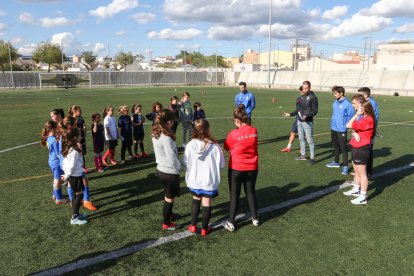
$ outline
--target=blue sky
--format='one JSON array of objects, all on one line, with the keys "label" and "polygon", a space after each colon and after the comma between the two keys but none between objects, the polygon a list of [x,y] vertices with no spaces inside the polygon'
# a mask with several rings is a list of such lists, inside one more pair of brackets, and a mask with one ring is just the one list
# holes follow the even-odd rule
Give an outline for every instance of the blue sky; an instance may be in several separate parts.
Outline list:
[{"label": "blue sky", "polygon": [[[150,47],[153,56],[176,55],[182,49],[210,54],[216,52],[227,57],[240,56],[246,48],[258,51],[259,43],[262,51],[268,51],[268,26],[269,0],[218,0],[214,1],[198,0],[18,0],[2,0],[0,7],[0,39],[11,42],[21,54],[30,54],[39,42],[49,40],[58,44],[62,44],[67,55],[78,54],[83,50],[92,50],[99,56],[114,55],[120,51],[130,51],[134,54],[147,54]],[[312,45],[316,54],[321,52],[326,56],[348,50],[358,50],[362,53],[366,41],[362,38],[372,35],[372,49],[379,43],[404,39],[414,40],[414,0],[351,0],[347,1],[297,0],[272,0],[272,47],[288,51],[295,38]],[[329,44],[350,46],[351,47],[334,46]]]}]

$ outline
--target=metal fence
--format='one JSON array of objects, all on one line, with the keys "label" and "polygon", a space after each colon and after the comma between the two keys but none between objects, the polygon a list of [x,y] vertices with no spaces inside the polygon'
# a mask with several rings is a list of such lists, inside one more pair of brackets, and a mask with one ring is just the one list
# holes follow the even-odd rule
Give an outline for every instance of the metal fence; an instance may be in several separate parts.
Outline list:
[{"label": "metal fence", "polygon": [[[91,86],[133,86],[146,85],[150,86],[163,85],[219,85],[224,84],[225,81],[224,72],[209,72],[205,71],[201,72],[186,72],[162,71],[164,72],[152,71],[122,72],[113,71],[111,72],[90,72],[91,76]],[[27,88],[40,88],[40,81],[39,74],[44,72],[7,72],[1,73],[0,71],[0,89]],[[44,84],[42,82],[42,87],[56,87],[56,85],[50,83]],[[78,85],[88,87],[90,84],[80,84]],[[65,72],[65,74],[69,74],[72,72]]]}]

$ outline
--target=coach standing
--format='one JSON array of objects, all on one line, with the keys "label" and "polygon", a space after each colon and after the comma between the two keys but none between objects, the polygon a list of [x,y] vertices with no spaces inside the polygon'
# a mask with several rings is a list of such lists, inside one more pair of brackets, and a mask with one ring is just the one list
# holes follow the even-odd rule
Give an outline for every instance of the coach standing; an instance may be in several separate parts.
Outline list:
[{"label": "coach standing", "polygon": [[305,135],[310,149],[310,155],[309,164],[313,166],[316,162],[314,158],[315,158],[315,146],[313,138],[313,118],[318,112],[318,99],[315,94],[311,90],[311,83],[308,81],[303,81],[303,91],[301,96],[297,105],[297,111],[290,115],[298,115],[298,133],[300,144],[300,156],[295,159],[307,161],[306,152]]},{"label": "coach standing", "polygon": [[245,106],[245,110],[248,116],[249,122],[250,125],[251,121],[251,116],[252,112],[255,107],[255,98],[253,94],[247,90],[245,82],[239,82],[240,93],[238,93],[235,97],[235,105],[237,109],[241,103]]}]

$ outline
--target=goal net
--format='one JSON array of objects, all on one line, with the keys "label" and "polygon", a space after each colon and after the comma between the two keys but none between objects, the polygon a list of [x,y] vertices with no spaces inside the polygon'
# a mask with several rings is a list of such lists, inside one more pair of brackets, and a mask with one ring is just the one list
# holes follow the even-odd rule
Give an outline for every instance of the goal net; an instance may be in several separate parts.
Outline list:
[{"label": "goal net", "polygon": [[44,87],[52,87],[69,88],[81,86],[89,86],[91,89],[91,74],[88,72],[72,72],[68,73],[62,72],[56,72],[52,73],[39,73],[40,89]]}]

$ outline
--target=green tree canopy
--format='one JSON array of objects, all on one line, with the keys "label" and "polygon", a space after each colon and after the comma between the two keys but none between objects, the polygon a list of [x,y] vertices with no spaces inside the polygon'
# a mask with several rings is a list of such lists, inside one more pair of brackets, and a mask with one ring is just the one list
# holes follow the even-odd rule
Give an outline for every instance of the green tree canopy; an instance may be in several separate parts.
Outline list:
[{"label": "green tree canopy", "polygon": [[[190,64],[199,67],[215,67],[216,65],[216,55],[214,55],[206,56],[199,52],[198,51],[189,53],[185,50],[181,50],[179,54],[175,56],[177,59],[181,59],[186,60],[185,64]],[[224,61],[224,57],[222,56],[217,55],[217,66],[226,68],[227,66],[226,62]]]},{"label": "green tree canopy", "polygon": [[134,59],[132,53],[130,52],[126,53],[122,51],[115,56],[115,61],[117,65],[116,68],[118,70],[126,69],[126,66],[132,64]]},{"label": "green tree canopy", "polygon": [[[7,66],[10,67],[9,65],[10,61],[10,57],[11,57],[12,62],[16,60],[18,56],[17,51],[11,44],[10,42],[5,42],[2,40],[0,40],[0,67],[3,73],[5,71],[5,67]],[[9,47],[10,49],[10,55],[9,54]]]},{"label": "green tree canopy", "polygon": [[93,71],[98,65],[97,59],[97,55],[94,55],[92,51],[83,51],[81,54],[83,61],[82,63],[88,71]]},{"label": "green tree canopy", "polygon": [[39,62],[43,62],[48,64],[48,72],[50,72],[50,68],[52,64],[60,64],[62,61],[62,53],[61,48],[57,45],[53,44],[49,41],[45,41],[47,42],[41,42],[34,51],[32,59],[36,62],[39,63]]}]

